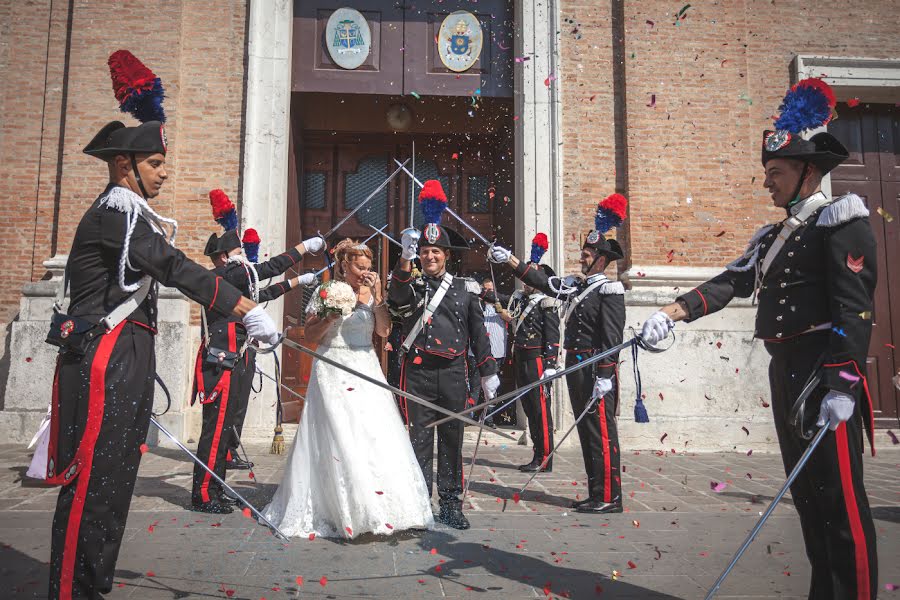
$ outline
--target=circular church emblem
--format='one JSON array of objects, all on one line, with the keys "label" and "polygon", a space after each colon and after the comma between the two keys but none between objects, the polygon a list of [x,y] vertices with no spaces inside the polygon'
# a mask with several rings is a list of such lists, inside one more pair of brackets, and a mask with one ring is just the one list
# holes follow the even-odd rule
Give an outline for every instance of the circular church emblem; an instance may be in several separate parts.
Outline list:
[{"label": "circular church emblem", "polygon": [[448,15],[441,25],[437,40],[438,50],[442,63],[450,70],[456,72],[463,72],[471,68],[480,57],[482,46],[482,32],[480,22],[472,13],[465,11],[457,11]]},{"label": "circular church emblem", "polygon": [[371,33],[367,22],[359,11],[349,8],[339,8],[333,12],[327,23],[325,31],[325,42],[331,57],[338,66],[349,70],[356,69],[364,63],[369,54],[371,42]]}]

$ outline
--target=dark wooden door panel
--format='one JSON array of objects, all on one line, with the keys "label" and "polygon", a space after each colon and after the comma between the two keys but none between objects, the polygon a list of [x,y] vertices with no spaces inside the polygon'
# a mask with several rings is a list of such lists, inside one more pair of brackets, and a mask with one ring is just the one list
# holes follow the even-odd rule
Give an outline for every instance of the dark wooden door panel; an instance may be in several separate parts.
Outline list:
[{"label": "dark wooden door panel", "polygon": [[328,51],[325,31],[327,22],[333,11],[349,4],[342,0],[295,0],[293,31],[292,91],[315,91],[345,93],[399,94],[403,86],[403,12],[396,3],[379,0],[355,0],[351,7],[357,10],[365,17],[371,32],[370,52],[364,63],[356,69],[345,69],[334,63]]},{"label": "dark wooden door panel", "polygon": [[[420,94],[472,96],[479,89],[482,96],[513,97],[513,79],[512,50],[514,29],[513,25],[512,4],[509,0],[482,0],[476,4],[462,1],[423,0],[417,2],[405,14],[405,68],[404,93],[416,92]],[[458,10],[466,10],[475,15],[481,24],[483,42],[480,57],[467,71],[459,73],[447,69],[442,62],[438,50],[438,36],[441,25],[447,15]]]},{"label": "dark wooden door panel", "polygon": [[835,172],[831,179],[839,179],[843,181],[878,181],[880,177],[880,159],[877,120],[863,110],[851,109],[842,103],[837,109],[840,116],[828,125],[828,131],[837,137],[848,149],[850,156]]}]

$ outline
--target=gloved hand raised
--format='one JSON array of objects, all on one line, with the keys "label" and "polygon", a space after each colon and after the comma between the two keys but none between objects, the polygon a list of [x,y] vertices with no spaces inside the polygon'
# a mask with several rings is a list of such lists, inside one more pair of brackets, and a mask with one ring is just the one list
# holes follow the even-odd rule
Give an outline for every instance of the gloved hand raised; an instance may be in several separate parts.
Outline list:
[{"label": "gloved hand raised", "polygon": [[551,377],[560,371],[557,370],[559,369],[551,368],[546,368],[542,374],[540,379],[543,380]]},{"label": "gloved hand raised", "polygon": [[498,375],[494,374],[492,375],[481,377],[481,384],[485,399],[487,401],[493,400],[496,396],[496,392],[501,383]]},{"label": "gloved hand raised", "polygon": [[817,426],[822,427],[830,420],[829,428],[833,431],[837,429],[840,424],[849,420],[854,415],[855,401],[853,397],[838,391],[830,390],[822,400]]},{"label": "gloved hand raised", "polygon": [[661,311],[656,311],[643,323],[641,334],[642,339],[649,345],[655,345],[660,341],[666,338],[670,332],[674,327],[674,322],[668,315]]},{"label": "gloved hand raised", "polygon": [[413,229],[408,229],[403,232],[401,240],[402,249],[401,256],[404,260],[412,261],[418,256],[418,249],[417,245],[420,238],[420,232]]},{"label": "gloved hand raised", "polygon": [[306,286],[314,284],[317,280],[317,276],[313,273],[306,273],[297,277],[295,281],[297,286]]},{"label": "gloved hand raised", "polygon": [[592,398],[601,398],[611,391],[613,388],[613,383],[610,378],[596,377],[593,389]]},{"label": "gloved hand raised", "polygon": [[242,320],[249,336],[259,341],[272,345],[276,344],[280,338],[280,333],[272,319],[261,305],[257,305],[246,314]]},{"label": "gloved hand raised", "polygon": [[316,254],[325,248],[326,244],[325,240],[321,236],[317,236],[303,241],[303,245],[306,251],[312,254]]},{"label": "gloved hand raised", "polygon": [[510,261],[512,255],[511,251],[499,245],[494,244],[490,246],[488,253],[488,260],[497,264],[504,264]]}]

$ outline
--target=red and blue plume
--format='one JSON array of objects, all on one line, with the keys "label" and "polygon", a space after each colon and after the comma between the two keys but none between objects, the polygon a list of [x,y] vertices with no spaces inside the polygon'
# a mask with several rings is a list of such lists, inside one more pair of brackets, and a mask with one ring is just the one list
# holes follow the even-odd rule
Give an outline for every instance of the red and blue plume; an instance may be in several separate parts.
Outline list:
[{"label": "red and blue plume", "polygon": [[242,239],[242,243],[247,259],[254,263],[258,263],[258,255],[260,243],[261,241],[257,231],[252,228],[247,228]]},{"label": "red and blue plume", "polygon": [[793,134],[799,134],[804,131],[818,128],[828,123],[835,115],[836,98],[830,86],[822,80],[817,78],[807,78],[792,86],[785,96],[779,109],[780,115],[774,124],[777,130],[787,131]]},{"label": "red and blue plume", "polygon": [[442,215],[447,207],[447,198],[439,180],[426,180],[419,196],[419,200],[425,223],[431,223],[440,224]]},{"label": "red and blue plume", "polygon": [[209,192],[209,196],[214,218],[226,231],[238,228],[238,219],[235,206],[221,189],[215,189]]},{"label": "red and blue plume", "polygon": [[128,50],[118,50],[109,57],[108,62],[115,96],[120,105],[120,111],[130,113],[141,122],[156,121],[165,122],[166,118],[162,105],[165,95],[161,80]]},{"label": "red and blue plume", "polygon": [[595,229],[602,233],[607,233],[610,229],[619,227],[627,216],[627,200],[622,194],[614,193],[607,197],[598,204],[597,211],[595,217]]},{"label": "red and blue plume", "polygon": [[535,263],[539,263],[549,247],[549,243],[546,234],[542,233],[537,233],[532,240],[531,249],[531,262]]}]

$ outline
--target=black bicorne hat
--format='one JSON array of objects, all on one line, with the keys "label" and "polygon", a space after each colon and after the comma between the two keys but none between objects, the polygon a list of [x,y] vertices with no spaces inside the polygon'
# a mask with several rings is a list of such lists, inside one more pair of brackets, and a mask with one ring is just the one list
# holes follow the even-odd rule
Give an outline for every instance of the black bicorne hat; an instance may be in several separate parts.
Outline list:
[{"label": "black bicorne hat", "polygon": [[464,237],[453,229],[434,223],[426,223],[420,232],[420,239],[418,243],[418,247],[433,246],[448,249],[452,249],[465,250],[470,249],[470,245]]},{"label": "black bicorne hat", "polygon": [[788,90],[779,108],[780,114],[774,124],[776,129],[764,131],[761,160],[764,166],[770,160],[774,158],[792,159],[813,164],[825,175],[849,157],[849,152],[834,136],[826,132],[816,133],[808,139],[804,139],[803,133],[825,126],[835,117],[836,98],[830,86],[821,79],[808,78],[798,82]]},{"label": "black bicorne hat", "polygon": [[204,251],[204,256],[212,256],[221,253],[227,253],[237,248],[241,248],[241,241],[236,230],[231,229],[218,236],[214,233],[210,235],[206,244]]},{"label": "black bicorne hat", "polygon": [[601,254],[605,255],[611,260],[619,260],[624,258],[624,253],[619,243],[614,239],[608,239],[597,230],[592,230],[587,236],[582,248],[590,248]]},{"label": "black bicorne hat", "polygon": [[150,121],[134,127],[126,127],[121,121],[113,121],[103,127],[83,150],[83,153],[106,160],[117,155],[126,155],[142,153],[153,154],[157,153],[166,154],[167,146],[164,125],[158,121]]},{"label": "black bicorne hat", "polygon": [[825,175],[843,162],[849,157],[849,153],[842,143],[831,134],[827,132],[821,132],[814,135],[808,140],[804,139],[798,134],[794,134],[784,130],[768,130],[763,133],[762,156],[762,162],[764,166],[770,160],[774,158],[792,159],[807,162],[814,165]]}]

